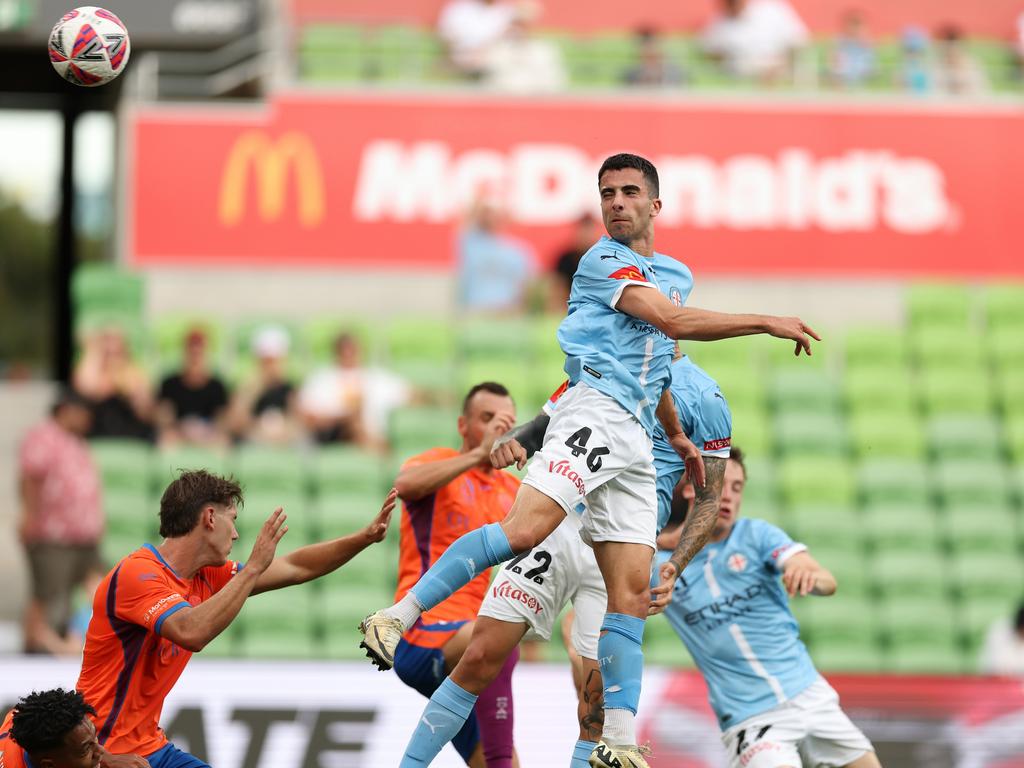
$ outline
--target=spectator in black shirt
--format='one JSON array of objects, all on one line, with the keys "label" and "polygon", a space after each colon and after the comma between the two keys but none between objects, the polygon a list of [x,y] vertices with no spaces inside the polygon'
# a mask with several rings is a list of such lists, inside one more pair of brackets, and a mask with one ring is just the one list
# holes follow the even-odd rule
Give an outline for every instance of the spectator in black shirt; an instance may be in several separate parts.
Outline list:
[{"label": "spectator in black shirt", "polygon": [[201,329],[193,329],[186,335],[182,370],[165,378],[161,384],[158,396],[158,421],[160,428],[160,441],[165,445],[181,442],[218,447],[222,446],[228,441],[222,424],[228,402],[228,392],[223,382],[212,371],[208,362],[208,343],[206,335]]},{"label": "spectator in black shirt", "polygon": [[299,433],[295,412],[295,386],[287,377],[287,357],[290,346],[288,331],[278,325],[267,325],[257,330],[252,339],[252,350],[257,362],[257,369],[237,390],[232,400],[230,422],[234,439],[267,444],[283,445],[294,441]]},{"label": "spectator in black shirt", "polygon": [[582,256],[597,240],[599,236],[596,217],[586,212],[577,222],[572,243],[558,256],[549,279],[548,304],[548,311],[554,314],[565,315],[572,281]]}]

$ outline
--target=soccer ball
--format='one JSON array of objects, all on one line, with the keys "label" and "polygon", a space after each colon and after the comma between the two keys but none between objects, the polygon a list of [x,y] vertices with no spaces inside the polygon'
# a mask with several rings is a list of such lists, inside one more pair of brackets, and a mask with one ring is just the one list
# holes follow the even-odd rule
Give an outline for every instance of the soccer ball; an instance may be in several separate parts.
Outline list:
[{"label": "soccer ball", "polygon": [[129,59],[130,45],[127,29],[117,16],[108,10],[93,6],[83,6],[71,10],[60,19],[51,31],[48,45],[50,60],[57,72],[66,80],[77,85],[91,87],[105,84],[117,77],[123,70]]}]

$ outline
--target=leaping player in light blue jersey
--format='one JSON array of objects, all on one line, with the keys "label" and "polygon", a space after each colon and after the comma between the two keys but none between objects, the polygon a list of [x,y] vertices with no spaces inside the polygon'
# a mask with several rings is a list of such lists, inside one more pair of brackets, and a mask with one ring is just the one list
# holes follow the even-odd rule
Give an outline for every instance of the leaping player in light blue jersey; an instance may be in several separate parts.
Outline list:
[{"label": "leaping player in light blue jersey", "polygon": [[[881,768],[871,743],[840,709],[838,695],[818,673],[800,636],[786,596],[833,595],[837,587],[835,578],[811,556],[804,545],[793,541],[783,530],[762,520],[739,518],[746,475],[742,452],[734,445],[727,463],[715,528],[707,545],[679,572],[674,553],[658,552],[660,583],[655,589],[657,611],[662,609],[704,676],[732,768],[795,768],[815,766]],[[673,535],[667,530],[658,541],[664,546],[674,547]],[[703,502],[698,498],[689,515],[696,513]]]},{"label": "leaping player in light blue jersey", "polygon": [[[606,159],[598,173],[602,215],[609,239],[602,239],[582,259],[570,292],[569,311],[558,332],[572,386],[551,419],[541,451],[535,455],[512,508],[503,522],[483,527],[458,539],[397,604],[368,616],[360,626],[367,655],[382,669],[391,668],[399,639],[424,611],[438,604],[485,569],[536,547],[586,498],[583,533],[593,548],[609,597],[599,645],[605,688],[605,735],[589,759],[592,766],[612,768],[617,764],[648,768],[636,744],[634,722],[642,675],[642,633],[650,602],[648,581],[655,545],[657,510],[651,436],[657,419],[699,485],[703,485],[704,469],[700,453],[684,434],[667,388],[674,339],[712,340],[762,333],[796,341],[796,352],[810,352],[810,340],[820,338],[798,318],[727,314],[682,307],[682,288],[689,285],[689,272],[654,253],[654,222],[661,210],[657,171],[647,159],[623,153]],[[407,766],[417,765],[417,746],[436,740],[445,710],[456,720],[473,707],[475,696],[447,679],[438,690],[438,709],[415,732]]]}]

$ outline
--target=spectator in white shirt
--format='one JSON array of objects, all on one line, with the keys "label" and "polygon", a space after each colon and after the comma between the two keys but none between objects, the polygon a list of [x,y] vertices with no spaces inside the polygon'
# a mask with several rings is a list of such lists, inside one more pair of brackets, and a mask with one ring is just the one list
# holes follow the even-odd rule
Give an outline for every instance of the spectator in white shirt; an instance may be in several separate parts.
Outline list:
[{"label": "spectator in white shirt", "polygon": [[438,33],[447,50],[448,62],[455,72],[472,79],[479,79],[484,73],[487,56],[494,45],[505,36],[514,19],[515,9],[513,5],[497,0],[451,0],[441,11],[438,26]]},{"label": "spectator in white shirt", "polygon": [[703,36],[703,47],[706,54],[721,64],[726,71],[737,77],[754,79],[764,82],[775,82],[792,76],[796,52],[808,41],[808,30],[792,7],[783,0],[722,0],[723,11],[706,29]]},{"label": "spectator in white shirt", "polygon": [[1012,621],[1008,618],[1000,619],[990,627],[982,651],[979,664],[981,674],[1024,676],[1024,604],[1022,604]]},{"label": "spectator in white shirt", "polygon": [[504,37],[489,49],[484,60],[484,81],[490,86],[500,90],[521,93],[540,93],[555,92],[565,88],[568,79],[560,48],[551,41],[538,38],[533,35],[533,29],[542,9],[536,2],[522,2],[517,5],[513,19]]}]

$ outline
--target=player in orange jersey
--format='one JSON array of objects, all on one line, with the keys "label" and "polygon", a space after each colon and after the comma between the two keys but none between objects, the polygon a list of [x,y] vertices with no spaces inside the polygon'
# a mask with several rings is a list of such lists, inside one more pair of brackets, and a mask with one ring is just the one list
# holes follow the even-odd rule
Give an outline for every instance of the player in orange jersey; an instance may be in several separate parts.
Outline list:
[{"label": "player in orange jersey", "polygon": [[[520,484],[512,474],[492,468],[489,457],[493,442],[515,424],[515,406],[505,386],[486,381],[471,388],[465,398],[457,426],[463,442],[460,450],[436,447],[406,461],[394,483],[403,502],[401,520],[398,601],[447,548],[464,533],[505,518]],[[394,668],[400,679],[429,698],[457,663],[470,640],[473,624],[489,585],[489,571],[485,571],[424,615],[404,635],[394,654]],[[498,678],[480,696],[469,719],[452,743],[468,765],[507,768],[513,764],[511,673],[517,657],[510,657]]]},{"label": "player in orange jersey", "polygon": [[[95,727],[88,716],[96,714],[79,692],[56,689],[33,693],[25,697],[8,713],[0,725],[0,768],[99,768],[102,751],[98,742]],[[140,758],[134,758],[141,767],[146,763]]]},{"label": "player in orange jersey", "polygon": [[[250,595],[309,581],[337,569],[369,545],[384,539],[396,496],[392,489],[374,521],[356,534],[299,548],[285,556],[275,557],[276,546],[287,530],[284,512],[278,507],[263,525],[246,564],[227,560],[238,535],[235,524],[243,493],[237,482],[201,470],[184,472],[166,488],[160,503],[160,535],[166,538],[157,548],[148,544],[125,557],[102,581],[93,600],[93,617],[87,631],[82,670],[76,687],[97,710],[93,718],[99,742],[107,753],[144,755],[153,768],[203,768],[206,764],[172,745],[158,725],[164,699],[180,676],[192,654],[199,651],[228,627]],[[111,768],[132,765],[117,756],[103,757]]]}]

